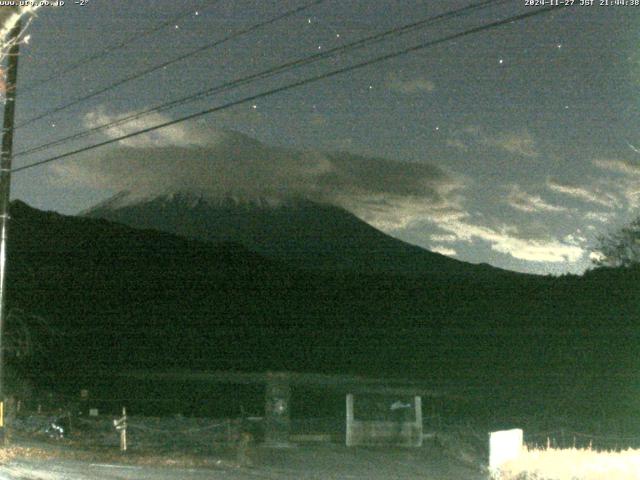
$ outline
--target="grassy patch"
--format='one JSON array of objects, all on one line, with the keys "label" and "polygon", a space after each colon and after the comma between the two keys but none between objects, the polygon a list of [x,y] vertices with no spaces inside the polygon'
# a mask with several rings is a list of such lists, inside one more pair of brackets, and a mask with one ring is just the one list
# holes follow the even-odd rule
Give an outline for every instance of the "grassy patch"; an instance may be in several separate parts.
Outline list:
[{"label": "grassy patch", "polygon": [[640,450],[608,451],[597,451],[590,448],[579,449],[575,448],[562,449],[554,448],[525,448],[519,457],[502,466],[500,480],[637,480],[640,476]]}]

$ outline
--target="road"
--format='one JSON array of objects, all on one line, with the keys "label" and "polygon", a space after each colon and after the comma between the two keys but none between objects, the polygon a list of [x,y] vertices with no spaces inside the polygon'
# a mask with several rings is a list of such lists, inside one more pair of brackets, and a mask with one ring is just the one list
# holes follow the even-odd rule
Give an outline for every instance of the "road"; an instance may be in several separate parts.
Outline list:
[{"label": "road", "polygon": [[30,461],[15,461],[0,467],[0,480],[86,480],[90,479],[103,480],[177,480],[181,479],[190,480],[242,479],[251,477],[242,476],[230,469],[196,469],[138,466],[110,464],[96,464],[66,460],[51,462],[28,460]]},{"label": "road", "polygon": [[389,479],[408,480],[418,479],[433,480],[485,480],[486,476],[480,470],[459,464],[441,455],[431,455],[423,449],[413,450],[348,449],[341,446],[323,446],[303,447],[281,450],[264,450],[257,453],[255,466],[248,468],[239,467],[230,462],[220,461],[208,468],[185,468],[170,466],[131,465],[114,463],[94,463],[71,460],[40,460],[36,459],[13,460],[0,467],[0,480],[83,480],[87,479],[106,480],[214,480],[293,479],[308,480],[385,480]]}]

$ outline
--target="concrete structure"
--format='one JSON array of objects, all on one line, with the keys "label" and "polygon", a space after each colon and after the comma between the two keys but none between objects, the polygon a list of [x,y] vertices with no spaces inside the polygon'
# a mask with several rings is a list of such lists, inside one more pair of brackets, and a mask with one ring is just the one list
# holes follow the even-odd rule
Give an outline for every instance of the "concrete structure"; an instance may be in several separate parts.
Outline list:
[{"label": "concrete structure", "polygon": [[[432,398],[450,396],[441,391],[433,391],[424,382],[402,379],[390,379],[363,377],[352,375],[339,375],[287,372],[246,373],[242,372],[187,372],[183,371],[163,372],[135,371],[120,375],[124,377],[156,381],[193,381],[218,384],[253,385],[265,385],[264,435],[265,444],[274,447],[283,447],[290,446],[291,410],[291,401],[305,402],[304,391],[321,391],[323,395],[347,395],[347,445],[394,445],[418,447],[422,445],[423,432],[422,419],[422,397]],[[386,407],[390,412],[387,419],[358,418],[358,399],[354,411],[354,394],[357,398],[364,399],[374,397],[385,398],[390,402]],[[398,409],[392,409],[393,403],[400,399],[404,399]],[[291,390],[295,386],[296,398],[292,398]]]},{"label": "concrete structure", "polygon": [[354,406],[354,394],[346,394],[346,446],[369,446],[388,445],[410,447],[422,447],[423,434],[422,413],[422,404],[420,396],[414,396],[412,403],[403,404],[391,396],[387,397],[386,406],[389,411],[385,418],[358,418]]}]

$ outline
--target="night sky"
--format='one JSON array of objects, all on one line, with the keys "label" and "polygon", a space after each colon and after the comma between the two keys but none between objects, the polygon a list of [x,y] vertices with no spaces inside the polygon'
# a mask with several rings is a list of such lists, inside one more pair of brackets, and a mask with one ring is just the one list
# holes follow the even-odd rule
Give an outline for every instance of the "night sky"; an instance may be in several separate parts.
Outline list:
[{"label": "night sky", "polygon": [[[518,271],[559,274],[584,272],[597,234],[609,232],[637,215],[640,185],[640,6],[582,6],[576,5],[461,38],[228,109],[14,175],[12,196],[42,209],[75,214],[125,188],[149,195],[175,189],[193,189],[210,193],[272,196],[301,195],[342,206],[385,232],[409,242],[468,262],[483,262]],[[88,0],[84,7],[67,0],[65,7],[42,7],[29,28],[30,42],[21,48],[15,139],[15,153],[205,89],[479,1],[329,0],[34,122],[28,120],[115,82],[310,2],[295,0],[176,1],[172,0]],[[525,5],[525,0],[504,2],[375,43],[269,79],[264,79],[28,156],[19,154],[14,160],[15,168],[87,145],[395,51],[539,8]],[[109,46],[122,45],[126,45],[42,84],[42,80]],[[143,33],[182,14],[182,18],[148,35]]]}]

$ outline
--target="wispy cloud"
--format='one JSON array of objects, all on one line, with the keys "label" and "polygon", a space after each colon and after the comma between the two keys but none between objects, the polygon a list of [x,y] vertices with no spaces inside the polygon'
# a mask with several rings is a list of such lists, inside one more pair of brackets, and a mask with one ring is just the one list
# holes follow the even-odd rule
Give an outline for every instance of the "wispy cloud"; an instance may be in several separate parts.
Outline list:
[{"label": "wispy cloud", "polygon": [[587,211],[584,215],[587,220],[592,221],[596,221],[602,223],[610,223],[614,216],[614,214],[597,211]]},{"label": "wispy cloud", "polygon": [[508,205],[517,210],[528,213],[566,212],[568,209],[565,207],[552,204],[544,200],[541,196],[530,194],[521,189],[521,187],[517,185],[513,185],[510,190],[506,200],[507,200]]},{"label": "wispy cloud", "polygon": [[[373,225],[385,230],[400,229],[425,216],[438,216],[456,206],[458,193],[464,186],[460,180],[436,166],[426,163],[415,163],[343,153],[329,153],[313,150],[302,151],[269,146],[240,133],[214,129],[198,124],[183,123],[127,140],[97,156],[82,162],[62,162],[51,167],[57,178],[65,177],[94,188],[115,191],[127,190],[140,197],[151,197],[171,191],[187,191],[217,197],[229,195],[276,198],[287,197],[304,198],[340,206],[354,213]],[[135,125],[120,126],[104,132],[111,137],[166,121],[166,116],[156,115],[139,120]],[[100,110],[87,118],[88,123],[109,121],[113,117]]]},{"label": "wispy cloud", "polygon": [[[119,142],[120,146],[136,148],[167,147],[185,147],[204,146],[216,142],[218,133],[207,129],[199,124],[200,123],[181,123],[162,128],[143,135],[133,137]],[[129,112],[118,115],[111,115],[102,107],[87,114],[84,120],[87,128],[95,128],[106,124],[115,123],[112,127],[106,129],[102,132],[110,138],[121,137],[140,130],[161,124],[168,121],[168,117],[159,113],[153,113],[119,125],[116,123],[123,118],[133,116],[135,112]]]},{"label": "wispy cloud", "polygon": [[530,132],[523,130],[519,132],[511,132],[503,133],[493,136],[488,137],[484,140],[487,145],[504,150],[510,153],[530,158],[539,156],[535,142]]},{"label": "wispy cloud", "polygon": [[618,203],[618,201],[614,196],[595,187],[589,187],[581,186],[553,178],[547,178],[546,187],[552,191],[557,193],[571,197],[578,200],[611,208],[615,207]]},{"label": "wispy cloud", "polygon": [[629,209],[634,210],[640,208],[640,163],[631,160],[611,159],[595,159],[592,164],[605,173],[609,173],[612,177],[600,179],[600,182],[611,191],[615,191],[621,193],[625,200]]},{"label": "wispy cloud", "polygon": [[439,246],[436,246],[430,247],[430,250],[437,253],[448,256],[452,257],[457,255],[457,251],[454,249],[447,247],[437,245]]},{"label": "wispy cloud", "polygon": [[594,165],[600,169],[618,173],[640,177],[640,163],[627,160],[611,159],[597,159],[593,161]]},{"label": "wispy cloud", "polygon": [[563,242],[564,242],[570,245],[581,246],[586,244],[588,240],[582,233],[583,232],[579,229],[575,232],[567,235],[563,238]]},{"label": "wispy cloud", "polygon": [[528,158],[534,158],[540,155],[537,145],[531,133],[525,129],[514,131],[492,133],[481,127],[476,125],[470,125],[460,130],[447,140],[447,145],[464,151],[468,151],[472,145],[480,145],[503,151],[511,154]]},{"label": "wispy cloud", "polygon": [[460,215],[444,221],[440,219],[432,219],[438,228],[455,236],[457,241],[472,243],[478,240],[488,243],[492,250],[521,260],[536,262],[546,262],[553,263],[576,262],[582,258],[587,251],[581,246],[566,242],[553,238],[544,238],[534,239],[519,235],[518,229],[514,226],[504,225],[498,228],[494,228],[476,223],[470,220],[467,215]]},{"label": "wispy cloud", "polygon": [[392,91],[407,95],[412,95],[428,93],[432,93],[436,88],[435,83],[427,78],[421,77],[405,78],[401,77],[396,74],[392,74],[388,76],[387,87]]},{"label": "wispy cloud", "polygon": [[457,241],[457,236],[452,234],[433,234],[429,237],[431,241],[439,243],[452,243]]},{"label": "wispy cloud", "polygon": [[605,259],[605,257],[603,253],[598,251],[593,251],[589,253],[589,259],[593,262],[599,262]]}]

